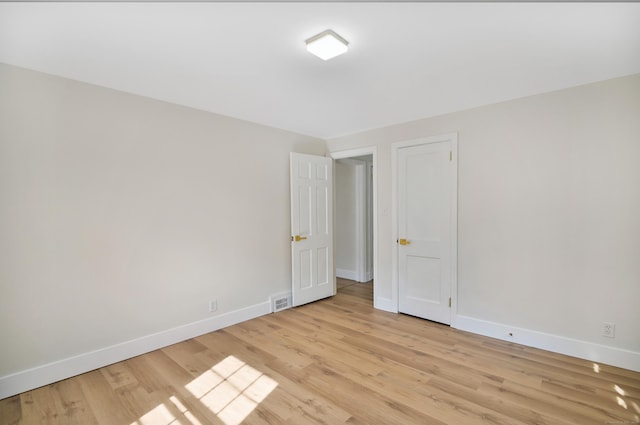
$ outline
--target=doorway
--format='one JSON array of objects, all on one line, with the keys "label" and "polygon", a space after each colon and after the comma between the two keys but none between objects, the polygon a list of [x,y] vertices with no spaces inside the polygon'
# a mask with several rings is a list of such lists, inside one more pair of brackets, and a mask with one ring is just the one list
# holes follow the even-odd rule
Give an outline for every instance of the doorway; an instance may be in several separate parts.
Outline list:
[{"label": "doorway", "polygon": [[355,150],[337,152],[330,154],[335,160],[334,166],[335,258],[336,277],[338,290],[354,290],[356,285],[368,285],[372,287],[374,304],[375,298],[376,250],[375,246],[376,234],[376,161],[375,148],[364,148]]},{"label": "doorway", "polygon": [[369,282],[373,277],[372,271],[373,265],[372,238],[373,227],[372,220],[371,178],[372,174],[371,155],[360,157],[336,160],[334,165],[335,171],[335,260],[337,277],[358,282]]}]

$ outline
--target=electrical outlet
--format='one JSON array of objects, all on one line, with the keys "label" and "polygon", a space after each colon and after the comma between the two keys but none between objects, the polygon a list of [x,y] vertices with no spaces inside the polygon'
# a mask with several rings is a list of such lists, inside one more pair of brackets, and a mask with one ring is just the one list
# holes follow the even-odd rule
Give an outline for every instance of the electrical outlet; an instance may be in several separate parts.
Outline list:
[{"label": "electrical outlet", "polygon": [[615,338],[615,324],[613,323],[603,322],[602,334],[604,337]]},{"label": "electrical outlet", "polygon": [[217,300],[210,300],[209,303],[209,311],[211,312],[215,312],[217,309]]}]

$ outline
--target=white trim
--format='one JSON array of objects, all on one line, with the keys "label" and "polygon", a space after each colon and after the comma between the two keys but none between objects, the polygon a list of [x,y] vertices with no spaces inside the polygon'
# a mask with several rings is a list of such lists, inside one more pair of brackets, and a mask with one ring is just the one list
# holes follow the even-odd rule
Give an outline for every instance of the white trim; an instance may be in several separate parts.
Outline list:
[{"label": "white trim", "polygon": [[399,238],[398,231],[398,191],[397,162],[399,149],[408,147],[441,142],[449,142],[453,156],[452,165],[452,171],[451,222],[451,306],[450,325],[455,326],[457,315],[457,259],[458,255],[457,244],[457,232],[458,222],[457,218],[458,196],[458,133],[449,133],[441,135],[433,136],[391,143],[392,159],[391,165],[392,169],[391,181],[392,199],[392,273],[391,292],[394,309],[387,311],[399,312],[398,259],[398,245],[395,241]]},{"label": "white trim", "polygon": [[398,232],[398,225],[399,221],[398,212],[398,180],[397,169],[398,153],[401,146],[394,143],[391,147],[392,154],[391,163],[391,190],[392,194],[391,198],[391,218],[392,228],[391,249],[391,303],[392,309],[387,311],[399,313],[399,293],[398,276],[399,270],[398,261],[399,249],[397,241],[399,237]]},{"label": "white trim", "polygon": [[458,314],[455,328],[477,334],[502,340],[509,341],[532,347],[606,364],[640,372],[640,353],[627,350],[574,339],[532,330],[515,327],[465,316]]},{"label": "white trim", "polygon": [[364,243],[365,251],[365,271],[364,281],[369,282],[373,277],[373,207],[373,165],[371,159],[365,163],[365,216],[365,239]]},{"label": "white trim", "polygon": [[261,303],[153,334],[68,358],[8,375],[0,377],[0,399],[14,395],[118,362],[223,328],[271,313],[271,305],[269,301]]},{"label": "white trim", "polygon": [[343,269],[336,268],[336,277],[339,278],[351,280],[358,282],[358,271]]},{"label": "white trim", "polygon": [[378,249],[377,244],[379,243],[378,220],[378,166],[377,147],[373,146],[340,151],[329,153],[333,159],[345,159],[359,156],[372,155],[372,164],[373,170],[372,183],[373,187],[372,189],[373,197],[372,201],[373,215],[373,286],[374,308],[390,311],[387,308],[379,307],[379,305],[387,306],[383,300],[377,302],[376,294],[380,293],[378,277]]},{"label": "white trim", "polygon": [[397,304],[394,304],[394,300],[387,298],[379,297],[374,299],[374,308],[389,312],[396,313],[398,312],[394,309],[397,309]]},{"label": "white trim", "polygon": [[364,275],[364,278],[363,282],[369,282],[373,277],[372,272],[371,270],[367,270]]},{"label": "white trim", "polygon": [[361,161],[356,161],[360,163],[356,167],[356,241],[357,275],[357,282],[365,282],[365,277],[366,259],[365,255],[366,251],[366,224],[365,213],[366,211],[365,194],[366,163]]},{"label": "white trim", "polygon": [[451,257],[452,261],[451,268],[451,309],[450,326],[455,326],[457,322],[457,301],[458,289],[457,285],[458,253],[458,164],[458,133],[450,133],[451,141],[452,163],[452,177],[451,218]]}]

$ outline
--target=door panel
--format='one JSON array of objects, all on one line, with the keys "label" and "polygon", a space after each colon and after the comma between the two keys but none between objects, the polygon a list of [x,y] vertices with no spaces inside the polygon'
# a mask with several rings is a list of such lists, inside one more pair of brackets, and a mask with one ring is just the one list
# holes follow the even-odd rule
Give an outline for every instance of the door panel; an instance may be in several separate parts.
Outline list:
[{"label": "door panel", "polygon": [[293,305],[297,306],[323,298],[335,295],[335,282],[333,266],[333,225],[332,162],[330,158],[294,153],[290,155],[291,179],[292,283]]},{"label": "door panel", "polygon": [[407,256],[407,288],[406,293],[407,297],[411,298],[424,300],[433,303],[438,303],[441,298],[441,264],[439,259],[426,257],[412,256]]},{"label": "door panel", "polygon": [[399,311],[427,319],[449,324],[451,320],[449,299],[451,295],[451,201],[452,181],[450,157],[451,144],[448,140],[400,148],[397,156],[398,184],[398,237],[407,242],[398,246],[398,257]]},{"label": "door panel", "polygon": [[440,200],[442,196],[442,169],[441,152],[434,151],[413,155],[406,151],[406,169],[405,173],[406,185],[405,197],[406,201],[405,215],[406,225],[406,234],[417,240],[440,242],[441,220],[441,210],[439,202],[433,202],[434,199]]},{"label": "door panel", "polygon": [[[317,209],[316,218],[317,234],[322,235],[327,235],[330,233],[329,224],[329,217],[333,211],[329,211],[330,202],[329,198],[330,188],[325,185],[316,188],[316,211]],[[327,181],[325,178],[319,181]]]}]

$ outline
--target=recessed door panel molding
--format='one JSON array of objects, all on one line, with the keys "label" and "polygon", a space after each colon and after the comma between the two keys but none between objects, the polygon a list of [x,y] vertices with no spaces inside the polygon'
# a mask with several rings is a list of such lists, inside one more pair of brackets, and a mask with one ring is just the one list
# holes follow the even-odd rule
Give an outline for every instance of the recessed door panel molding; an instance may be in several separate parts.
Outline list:
[{"label": "recessed door panel molding", "polygon": [[418,302],[426,302],[439,303],[442,297],[441,276],[441,259],[435,258],[416,256],[407,256],[407,281],[405,297]]},{"label": "recessed door panel molding", "polygon": [[309,185],[305,185],[304,182],[297,188],[297,201],[299,207],[297,211],[298,225],[298,234],[310,234],[312,231],[311,211],[312,205],[311,198],[312,200],[312,187]]},{"label": "recessed door panel molding", "polygon": [[316,164],[316,178],[319,180],[328,180],[329,176],[329,169],[330,167],[326,164]]},{"label": "recessed door panel molding", "polygon": [[297,173],[299,178],[303,180],[311,180],[311,176],[312,164],[308,161],[301,161],[297,166]]},{"label": "recessed door panel molding", "polygon": [[446,190],[446,183],[442,179],[442,163],[439,152],[435,149],[430,149],[424,154],[406,157],[406,171],[402,179],[406,181],[407,188],[405,192],[406,200],[405,218],[406,222],[406,234],[413,239],[436,241],[441,240],[442,216],[442,209],[440,205],[430,200],[435,199],[440,199],[447,194],[441,192]]},{"label": "recessed door panel molding", "polygon": [[306,289],[311,287],[313,279],[312,278],[312,251],[308,249],[304,249],[299,251],[298,255],[299,265],[299,275],[298,279],[299,283],[299,289]]},{"label": "recessed door panel molding", "polygon": [[329,197],[329,193],[330,189],[325,186],[321,187],[316,187],[316,231],[318,235],[328,235],[330,231],[329,224],[329,218],[331,211],[327,208],[330,202]]},{"label": "recessed door panel molding", "polygon": [[329,279],[330,276],[328,272],[329,262],[328,249],[327,247],[317,248],[317,265],[318,263],[317,272],[317,279],[318,285],[327,285],[331,283]]}]

